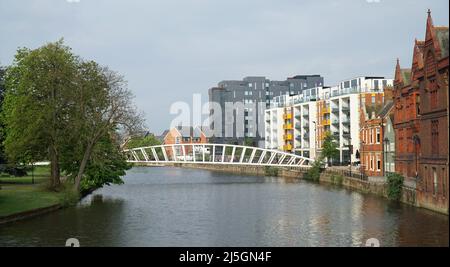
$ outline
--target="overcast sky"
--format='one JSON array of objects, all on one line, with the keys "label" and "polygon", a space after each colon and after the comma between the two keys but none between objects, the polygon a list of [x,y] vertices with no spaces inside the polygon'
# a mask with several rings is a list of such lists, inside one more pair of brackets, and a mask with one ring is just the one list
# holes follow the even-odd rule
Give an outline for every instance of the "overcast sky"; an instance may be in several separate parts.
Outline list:
[{"label": "overcast sky", "polygon": [[246,76],[265,76],[274,80],[281,80],[297,74],[323,74],[326,85],[332,85],[341,80],[361,75],[379,75],[393,77],[396,57],[400,57],[403,67],[410,67],[414,38],[423,39],[425,34],[426,11],[430,7],[436,25],[448,25],[449,15],[449,0],[203,0],[0,0],[0,65],[10,64],[17,47],[35,48],[49,41],[55,41],[62,37],[73,50],[84,58],[95,60],[125,75],[131,89],[135,93],[137,106],[146,113],[147,124],[150,130],[158,134],[168,127],[174,116],[169,114],[170,105],[178,100],[192,103],[192,94],[201,93],[206,102],[208,89],[227,79],[240,79]]}]

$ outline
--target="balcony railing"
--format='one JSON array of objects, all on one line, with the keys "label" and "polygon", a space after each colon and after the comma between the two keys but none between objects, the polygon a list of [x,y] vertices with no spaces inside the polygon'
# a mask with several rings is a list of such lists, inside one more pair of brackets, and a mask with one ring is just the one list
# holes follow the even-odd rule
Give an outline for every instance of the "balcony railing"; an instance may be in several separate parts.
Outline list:
[{"label": "balcony railing", "polygon": [[288,114],[284,114],[283,117],[284,120],[288,120],[292,119],[292,113],[286,113]]},{"label": "balcony railing", "polygon": [[285,135],[284,134],[283,139],[289,141],[293,140],[293,135],[291,134],[287,134],[289,135]]},{"label": "balcony railing", "polygon": [[283,127],[284,130],[292,130],[293,128],[292,124],[285,124]]}]

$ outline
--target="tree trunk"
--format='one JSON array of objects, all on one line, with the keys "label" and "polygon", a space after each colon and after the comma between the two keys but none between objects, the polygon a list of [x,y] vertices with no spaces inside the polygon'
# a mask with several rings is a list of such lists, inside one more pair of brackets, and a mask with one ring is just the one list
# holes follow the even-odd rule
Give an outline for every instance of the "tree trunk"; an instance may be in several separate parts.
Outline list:
[{"label": "tree trunk", "polygon": [[52,189],[57,189],[60,185],[60,174],[59,163],[58,154],[55,148],[53,147],[50,148],[51,170],[51,185]]},{"label": "tree trunk", "polygon": [[94,144],[94,142],[90,142],[87,147],[84,154],[83,158],[80,165],[78,173],[75,179],[75,181],[74,190],[79,191],[81,180],[83,175],[89,159],[91,155]]}]

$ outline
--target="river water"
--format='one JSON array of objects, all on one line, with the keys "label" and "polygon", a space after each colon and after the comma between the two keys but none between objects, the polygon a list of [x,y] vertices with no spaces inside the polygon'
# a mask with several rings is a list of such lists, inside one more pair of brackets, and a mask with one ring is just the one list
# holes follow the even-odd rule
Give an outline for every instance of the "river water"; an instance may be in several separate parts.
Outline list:
[{"label": "river water", "polygon": [[174,168],[136,168],[129,171],[124,179],[125,185],[104,187],[85,199],[77,207],[61,210],[50,214],[0,227],[0,246],[64,246],[67,238],[77,238],[83,246],[242,246],[246,247],[265,246],[363,246],[368,238],[377,238],[382,246],[449,246],[449,217],[425,210],[390,202],[382,198],[358,193],[335,187],[321,185],[293,179],[234,175],[201,170]]}]

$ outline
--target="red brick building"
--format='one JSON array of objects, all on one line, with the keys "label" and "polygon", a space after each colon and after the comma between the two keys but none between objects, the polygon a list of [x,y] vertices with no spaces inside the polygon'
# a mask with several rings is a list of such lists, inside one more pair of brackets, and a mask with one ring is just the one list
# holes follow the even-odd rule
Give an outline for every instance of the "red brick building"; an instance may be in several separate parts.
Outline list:
[{"label": "red brick building", "polygon": [[421,99],[420,108],[420,120],[421,130],[419,135],[421,146],[421,152],[419,160],[419,180],[417,186],[417,200],[419,205],[425,207],[448,213],[449,150],[448,144],[449,132],[448,116],[449,112],[448,86],[449,54],[449,31],[448,27],[434,27],[431,12],[428,12],[425,41],[422,45],[421,50],[421,58],[414,59],[413,65],[414,73],[413,77],[415,84],[419,87]]},{"label": "red brick building", "polygon": [[[416,69],[402,69],[398,59],[395,73],[394,88],[394,120],[393,124],[395,132],[395,171],[406,178],[417,179],[419,168],[418,162],[420,151],[419,133],[420,131],[420,92],[418,84],[411,79],[415,74]],[[420,56],[422,47],[421,42],[415,41],[413,58]]]},{"label": "red brick building", "polygon": [[[180,144],[205,144],[209,141],[207,137],[200,127],[193,127],[180,126],[172,128],[168,131],[164,138],[163,145]],[[177,147],[175,152],[177,156],[181,156],[184,152],[187,155],[192,153],[192,147],[186,146],[183,153],[182,147]],[[166,149],[166,152],[169,157],[173,157],[173,153],[170,149]]]},{"label": "red brick building", "polygon": [[362,168],[364,174],[368,176],[383,176],[383,147],[382,120],[379,116],[369,118],[368,120],[364,122],[360,132],[362,142],[361,153],[361,164]]},{"label": "red brick building", "polygon": [[364,105],[362,105],[360,133],[361,145],[361,156],[360,154],[362,172],[366,175],[376,177],[385,176],[386,164],[390,164],[390,162],[386,162],[385,156],[388,149],[386,149],[387,141],[385,137],[386,125],[393,106],[392,95],[392,88],[385,88],[385,94],[376,97],[380,99],[374,103],[368,104],[366,103],[370,103],[366,100]]}]

